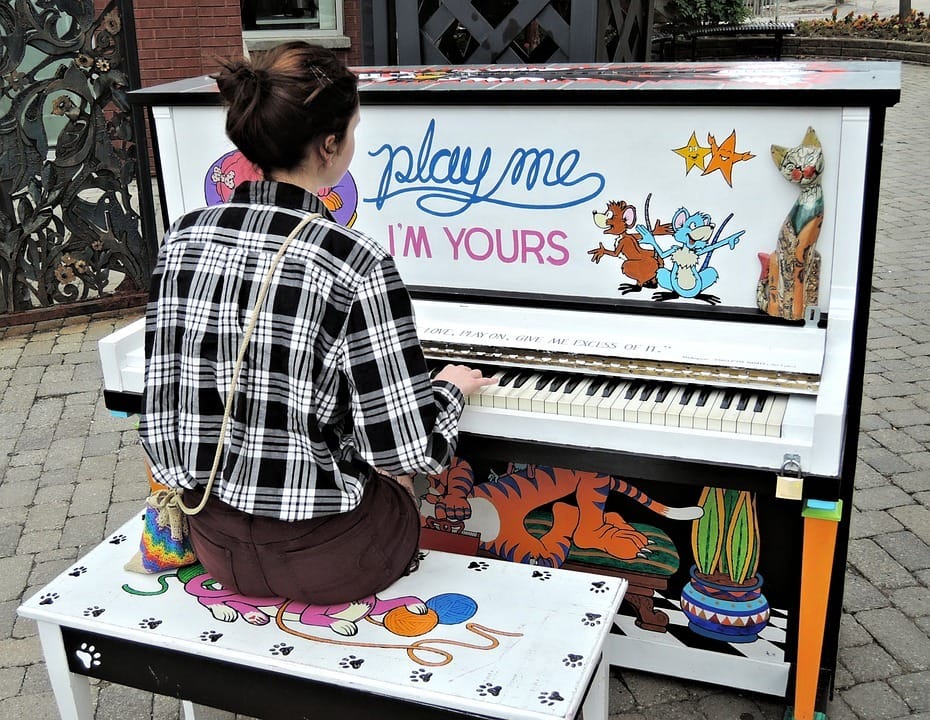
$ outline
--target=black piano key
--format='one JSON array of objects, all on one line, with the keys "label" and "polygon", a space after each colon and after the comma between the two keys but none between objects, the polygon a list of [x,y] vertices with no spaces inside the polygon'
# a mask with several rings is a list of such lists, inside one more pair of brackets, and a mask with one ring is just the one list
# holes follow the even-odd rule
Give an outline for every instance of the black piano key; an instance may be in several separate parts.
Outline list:
[{"label": "black piano key", "polygon": [[565,382],[567,378],[567,376],[559,374],[554,377],[549,385],[548,389],[551,391],[556,391],[560,389]]},{"label": "black piano key", "polygon": [[606,398],[611,397],[615,389],[621,384],[622,380],[617,378],[613,378],[604,383],[603,389],[601,393],[602,397]]},{"label": "black piano key", "polygon": [[649,399],[652,393],[656,389],[656,384],[653,380],[646,383],[641,392],[639,398],[640,401],[645,401]]},{"label": "black piano key", "polygon": [[521,374],[514,380],[513,387],[516,389],[522,388],[532,375],[532,373],[527,372]]},{"label": "black piano key", "polygon": [[593,396],[598,390],[606,381],[606,378],[598,377],[592,380],[588,387],[586,391],[586,395]]},{"label": "black piano key", "polygon": [[535,388],[538,392],[542,390],[548,385],[552,378],[549,375],[542,374],[536,384]]},{"label": "black piano key", "polygon": [[762,392],[757,395],[756,403],[753,409],[753,412],[758,413],[762,412],[770,394],[766,392]]},{"label": "black piano key", "polygon": [[660,403],[664,402],[667,396],[670,391],[672,386],[667,383],[661,383],[658,387],[658,391],[655,397],[655,402]]},{"label": "black piano key", "polygon": [[723,394],[720,405],[719,407],[725,410],[729,408],[733,400],[735,394],[733,390],[726,390]]},{"label": "black piano key", "polygon": [[689,385],[684,390],[679,400],[679,404],[684,405],[689,405],[690,401],[694,394],[694,387]]},{"label": "black piano key", "polygon": [[740,413],[747,409],[749,401],[753,394],[749,392],[741,392],[739,395],[739,401],[738,399],[737,409]]},{"label": "black piano key", "polygon": [[705,406],[709,397],[711,392],[709,388],[702,388],[698,396],[696,404],[697,407],[701,407]]},{"label": "black piano key", "polygon": [[498,386],[501,387],[507,386],[513,380],[518,376],[520,371],[517,369],[512,369],[504,372],[504,373],[498,382]]},{"label": "black piano key", "polygon": [[625,395],[625,399],[629,400],[634,398],[642,386],[644,381],[638,380],[634,380],[630,385]]},{"label": "black piano key", "polygon": [[582,380],[584,378],[581,376],[570,376],[568,382],[565,384],[564,391],[567,394],[571,393],[575,390]]}]

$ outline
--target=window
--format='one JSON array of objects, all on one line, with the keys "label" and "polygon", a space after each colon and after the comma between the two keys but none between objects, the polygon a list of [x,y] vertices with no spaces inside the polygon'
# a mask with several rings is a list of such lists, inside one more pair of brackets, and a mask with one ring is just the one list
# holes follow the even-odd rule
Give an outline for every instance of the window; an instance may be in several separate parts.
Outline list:
[{"label": "window", "polygon": [[240,0],[244,41],[249,49],[262,49],[290,39],[304,39],[330,47],[349,47],[349,39],[344,36],[343,17],[343,0]]}]

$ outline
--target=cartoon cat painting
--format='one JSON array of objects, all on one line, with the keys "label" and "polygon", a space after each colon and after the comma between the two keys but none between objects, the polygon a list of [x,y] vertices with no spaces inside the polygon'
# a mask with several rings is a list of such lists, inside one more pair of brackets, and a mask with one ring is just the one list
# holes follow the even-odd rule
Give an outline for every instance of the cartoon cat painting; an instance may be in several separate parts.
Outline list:
[{"label": "cartoon cat painting", "polygon": [[799,185],[799,195],[779,231],[777,246],[772,254],[758,253],[762,267],[757,289],[757,303],[759,308],[770,315],[790,320],[798,320],[804,317],[805,308],[817,306],[820,274],[820,256],[815,247],[824,217],[824,202],[821,180],[824,160],[821,144],[813,128],[808,129],[801,143],[794,147],[772,146],[772,157],[782,176],[790,182]]},{"label": "cartoon cat painting", "polygon": [[[464,460],[456,459],[446,472],[429,478],[430,485],[424,500],[427,506],[432,505],[436,521],[454,531],[475,533],[480,536],[481,550],[506,560],[548,567],[561,567],[573,546],[599,550],[617,559],[647,558],[650,553],[648,538],[614,512],[605,512],[605,505],[612,492],[623,495],[663,516],[673,519],[690,520],[701,516],[702,510],[697,507],[672,508],[658,503],[622,479],[603,474],[540,466],[511,464],[505,473],[486,482],[475,484],[472,467]],[[532,511],[550,504],[553,518],[551,528],[540,538],[527,531],[525,520]],[[571,496],[574,503],[565,502]]]}]

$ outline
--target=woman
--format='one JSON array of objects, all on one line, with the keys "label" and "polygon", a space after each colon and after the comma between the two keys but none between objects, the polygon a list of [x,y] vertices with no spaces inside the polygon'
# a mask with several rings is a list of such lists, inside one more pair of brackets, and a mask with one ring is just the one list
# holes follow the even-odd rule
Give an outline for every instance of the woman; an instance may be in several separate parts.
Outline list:
[{"label": "woman", "polygon": [[411,493],[392,476],[439,472],[452,460],[465,395],[493,382],[465,366],[446,366],[431,380],[416,333],[410,299],[391,257],[371,238],[335,223],[315,192],[339,182],[353,157],[359,106],[356,78],[330,51],[294,41],[245,61],[225,63],[215,79],[228,108],[226,133],[244,156],[262,170],[264,180],[240,184],[228,203],[190,212],[174,223],[166,235],[154,274],[146,319],[146,379],[140,436],[156,482],[184,490],[185,505],[199,503],[211,470],[237,353],[270,260],[302,219],[320,214],[297,234],[278,266],[246,352],[236,389],[219,470],[203,511],[190,518],[191,538],[199,560],[221,584],[249,596],[281,596],[316,604],[352,601],[385,589],[415,561],[420,517]]}]

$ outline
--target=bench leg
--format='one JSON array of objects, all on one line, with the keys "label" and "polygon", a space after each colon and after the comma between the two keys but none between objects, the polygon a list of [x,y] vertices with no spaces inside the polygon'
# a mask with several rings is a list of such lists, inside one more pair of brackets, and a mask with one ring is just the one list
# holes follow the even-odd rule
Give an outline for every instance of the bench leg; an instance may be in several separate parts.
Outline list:
[{"label": "bench leg", "polygon": [[60,626],[51,623],[39,621],[37,625],[46,666],[60,716],[62,720],[93,720],[93,711],[88,678],[70,671],[61,634]]},{"label": "bench leg", "polygon": [[582,706],[582,712],[584,720],[608,720],[609,674],[609,665],[602,654],[595,671]]},{"label": "bench leg", "polygon": [[190,701],[186,700],[182,700],[182,713],[184,720],[195,720],[195,715],[194,704]]}]

